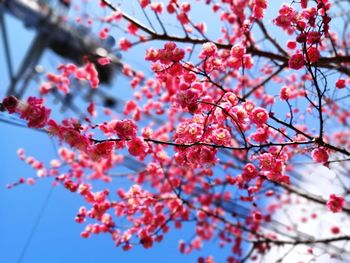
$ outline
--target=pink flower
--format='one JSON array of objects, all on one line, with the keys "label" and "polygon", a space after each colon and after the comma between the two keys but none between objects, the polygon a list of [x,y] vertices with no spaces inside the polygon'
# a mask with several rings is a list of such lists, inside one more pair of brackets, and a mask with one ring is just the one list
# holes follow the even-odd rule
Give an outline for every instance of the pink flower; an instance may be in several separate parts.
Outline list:
[{"label": "pink flower", "polygon": [[234,57],[232,56],[227,59],[226,64],[227,66],[235,69],[239,69],[242,65],[242,58]]},{"label": "pink flower", "polygon": [[316,31],[312,31],[307,34],[306,39],[308,44],[314,44],[319,43],[321,36],[321,34],[320,33]]},{"label": "pink flower", "polygon": [[242,105],[246,112],[250,114],[252,113],[255,108],[255,104],[251,101],[247,101],[242,104]]},{"label": "pink flower", "polygon": [[232,47],[230,51],[231,56],[238,58],[242,58],[245,55],[246,51],[245,47],[241,45],[236,45]]},{"label": "pink flower", "polygon": [[253,67],[253,60],[251,56],[249,55],[244,55],[243,58],[243,64],[245,68],[250,69]]},{"label": "pink flower", "polygon": [[251,3],[251,4],[253,8],[253,14],[254,18],[258,19],[262,19],[264,14],[264,9],[268,8],[267,7],[267,0],[252,0]]},{"label": "pink flower", "polygon": [[18,99],[16,97],[12,96],[7,96],[9,97],[4,98],[2,104],[5,109],[10,113],[14,113],[16,110],[18,103]]},{"label": "pink flower", "polygon": [[128,120],[122,120],[118,121],[113,124],[114,128],[114,129],[116,133],[120,139],[129,139],[135,137],[137,132],[137,127],[134,121],[132,120],[126,119]]},{"label": "pink flower", "polygon": [[307,8],[307,4],[308,0],[301,0],[301,7],[303,8]]},{"label": "pink flower", "polygon": [[144,141],[140,138],[138,137],[134,137],[133,139],[127,142],[128,150],[131,155],[140,157],[142,159],[146,156],[147,152],[147,146]]},{"label": "pink flower", "polygon": [[338,89],[342,89],[345,88],[346,84],[346,80],[344,79],[338,79],[336,82],[336,86]]},{"label": "pink flower", "polygon": [[268,141],[269,137],[269,130],[267,126],[263,127],[258,128],[256,132],[252,134],[251,133],[251,138],[255,141],[259,143],[263,143]]},{"label": "pink flower", "polygon": [[204,23],[197,23],[196,25],[195,23],[195,28],[201,32],[201,33],[205,33],[207,29],[206,24]]},{"label": "pink flower", "polygon": [[336,194],[331,194],[328,201],[327,202],[327,208],[334,213],[341,212],[343,208],[345,205],[345,200],[342,196],[334,195]]},{"label": "pink flower", "polygon": [[183,2],[185,3],[182,3],[180,7],[182,11],[186,13],[190,11],[191,9],[191,5],[187,2]]},{"label": "pink flower", "polygon": [[253,17],[257,19],[263,19],[264,15],[264,9],[257,6],[254,6],[253,11]]},{"label": "pink flower", "polygon": [[149,48],[151,49],[146,50],[145,60],[149,60],[154,62],[158,60],[159,56],[159,54],[157,50],[153,48]]},{"label": "pink flower", "polygon": [[26,104],[21,102],[21,107],[18,107],[17,111],[18,110],[22,119],[26,119],[28,122],[28,127],[35,128],[43,128],[46,124],[48,121],[50,114],[51,110],[43,106],[43,99],[38,99],[34,97],[29,97]]},{"label": "pink flower", "polygon": [[287,47],[290,49],[295,49],[297,45],[295,41],[288,41],[287,43]]},{"label": "pink flower", "polygon": [[27,178],[26,183],[29,185],[34,185],[35,184],[35,180],[32,178]]},{"label": "pink flower", "polygon": [[216,54],[217,50],[217,48],[215,44],[211,42],[206,42],[208,43],[204,43],[202,47],[202,50],[200,54],[200,58],[203,58],[213,56]]},{"label": "pink flower", "polygon": [[106,57],[102,57],[98,59],[98,63],[103,66],[106,65],[110,64],[111,62],[110,58]]},{"label": "pink flower", "polygon": [[263,218],[263,217],[260,211],[254,211],[252,214],[253,220],[257,222],[261,221]]},{"label": "pink flower", "polygon": [[171,14],[175,13],[175,12],[177,9],[177,5],[174,3],[169,2],[169,3],[166,8],[168,13]]},{"label": "pink flower", "polygon": [[256,125],[261,126],[267,122],[269,117],[267,110],[263,108],[259,107],[256,107],[252,112],[252,120]]},{"label": "pink flower", "polygon": [[189,89],[182,91],[180,91],[177,93],[176,100],[180,105],[180,106],[184,108],[190,106],[188,105],[196,104],[199,97],[199,91],[192,88]]},{"label": "pink flower", "polygon": [[29,107],[26,113],[26,118],[28,121],[28,127],[35,128],[43,128],[46,124],[49,118],[51,110],[45,107],[41,106],[37,107]]},{"label": "pink flower", "polygon": [[152,247],[153,245],[153,239],[150,237],[146,237],[142,239],[140,240],[142,241],[140,241],[143,246],[143,247],[147,249]]},{"label": "pink flower", "polygon": [[[178,57],[176,53],[175,55],[174,52],[176,48],[176,44],[173,42],[167,42],[164,46],[164,48],[162,49],[157,50],[158,54],[156,59],[159,59],[160,63],[165,64],[170,64],[172,61],[173,57]],[[153,61],[152,59],[148,59],[148,60],[152,60]],[[146,54],[146,58],[147,60],[147,56]],[[150,52],[152,50],[151,48]],[[153,52],[154,54],[154,51]],[[178,51],[177,52],[178,54]]]},{"label": "pink flower", "polygon": [[231,103],[232,106],[236,106],[238,104],[239,100],[236,94],[231,92],[227,92],[224,96],[224,97],[227,101]]},{"label": "pink flower", "polygon": [[108,36],[109,30],[106,28],[102,29],[99,33],[99,38],[103,40],[107,38]]},{"label": "pink flower", "polygon": [[137,103],[133,100],[129,100],[125,105],[123,113],[126,115],[130,114],[132,112],[138,108],[138,107]]},{"label": "pink flower", "polygon": [[215,155],[217,151],[216,149],[210,147],[204,146],[196,146],[192,147],[189,147],[186,151],[186,159],[188,163],[197,164],[214,163],[216,159],[215,160]]},{"label": "pink flower", "polygon": [[189,23],[188,15],[182,11],[183,12],[181,12],[177,15],[177,19],[181,24],[185,25]]},{"label": "pink flower", "polygon": [[140,3],[141,7],[144,8],[146,7],[150,4],[150,0],[141,0]]},{"label": "pink flower", "polygon": [[[51,83],[49,82],[45,82],[41,84],[39,88],[40,93],[43,94],[48,94],[51,89],[53,88]],[[69,87],[67,90],[67,86],[69,85],[65,85],[64,90],[64,92],[68,90],[69,92]],[[60,88],[62,88],[61,86]]]},{"label": "pink flower", "polygon": [[288,64],[291,69],[295,69],[296,70],[301,69],[304,65],[304,59],[302,54],[293,54],[295,55],[291,56],[288,62]]},{"label": "pink flower", "polygon": [[313,159],[314,160],[319,163],[323,163],[327,162],[329,157],[328,153],[326,149],[322,147],[318,148],[317,148],[312,151],[311,155]]},{"label": "pink flower", "polygon": [[172,52],[171,60],[172,58],[172,60],[177,62],[183,59],[185,55],[185,51],[183,49],[179,48],[175,48]]},{"label": "pink flower", "polygon": [[111,141],[106,141],[101,143],[100,143],[95,146],[92,153],[94,158],[98,159],[100,157],[104,158],[108,158],[114,150],[115,144],[115,142]]},{"label": "pink flower", "polygon": [[47,129],[49,133],[49,134],[58,136],[59,137],[62,139],[61,128],[57,123],[57,122],[51,119],[50,119],[47,124],[48,125]]},{"label": "pink flower", "polygon": [[92,116],[96,116],[97,114],[96,108],[94,103],[95,102],[91,101],[87,109],[88,113]]},{"label": "pink flower", "polygon": [[314,62],[318,61],[318,60],[320,56],[320,54],[317,48],[315,47],[310,47],[307,51],[307,57],[310,62],[310,63],[314,63]]},{"label": "pink flower", "polygon": [[261,8],[266,9],[268,5],[267,2],[267,0],[253,0],[253,2],[252,0],[253,4]]},{"label": "pink flower", "polygon": [[119,46],[121,50],[126,51],[132,47],[132,43],[130,41],[125,38],[121,38],[119,41]]},{"label": "pink flower", "polygon": [[278,17],[275,20],[274,18],[274,22],[277,26],[281,27],[289,33],[294,31],[292,27],[291,28],[292,22],[294,22],[295,21],[298,15],[298,11],[297,13],[290,5],[284,4],[282,4],[284,5],[280,8]]},{"label": "pink flower", "polygon": [[215,161],[215,157],[216,151],[214,149],[204,146],[200,148],[199,153],[199,157],[200,163],[213,163]]},{"label": "pink flower", "polygon": [[161,14],[163,10],[163,3],[153,2],[151,4],[151,10],[155,12],[156,13]]},{"label": "pink flower", "polygon": [[291,24],[292,18],[286,15],[279,15],[274,21],[274,23],[278,26],[279,26],[283,28],[287,28]]},{"label": "pink flower", "polygon": [[276,163],[276,158],[270,153],[263,153],[258,157],[260,162],[259,165],[260,168],[266,170],[271,170],[275,167]]},{"label": "pink flower", "polygon": [[249,163],[244,166],[242,176],[244,180],[248,181],[252,179],[258,175],[258,173],[256,167],[251,163]]},{"label": "pink flower", "polygon": [[60,137],[62,139],[72,147],[74,147],[82,151],[85,151],[90,148],[91,142],[86,136],[82,135],[77,131],[70,128],[67,128],[63,126],[61,126]]},{"label": "pink flower", "polygon": [[228,130],[223,128],[221,128],[213,130],[211,137],[212,140],[215,144],[220,145],[229,145],[231,137],[231,136]]},{"label": "pink flower", "polygon": [[287,86],[283,86],[280,91],[280,99],[283,100],[288,100],[291,96],[291,91],[289,87]]},{"label": "pink flower", "polygon": [[164,44],[164,50],[171,51],[175,49],[177,47],[175,42],[170,41]]},{"label": "pink flower", "polygon": [[340,233],[340,228],[338,226],[335,226],[331,227],[331,230],[332,234],[336,235]]},{"label": "pink flower", "polygon": [[90,84],[93,89],[96,89],[98,87],[99,83],[98,72],[94,64],[92,63],[87,63],[84,69],[86,73],[86,79],[89,80]]},{"label": "pink flower", "polygon": [[137,32],[139,28],[138,27],[135,23],[129,23],[127,27],[128,32],[132,35],[135,35]]}]

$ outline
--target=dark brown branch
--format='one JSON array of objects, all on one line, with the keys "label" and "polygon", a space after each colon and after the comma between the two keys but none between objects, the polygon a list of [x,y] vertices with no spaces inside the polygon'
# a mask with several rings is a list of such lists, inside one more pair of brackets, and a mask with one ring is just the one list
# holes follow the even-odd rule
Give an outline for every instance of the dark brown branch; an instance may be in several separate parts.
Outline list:
[{"label": "dark brown branch", "polygon": [[[274,184],[282,187],[288,191],[288,192],[296,194],[299,196],[303,197],[306,199],[322,205],[326,205],[327,203],[328,202],[321,197],[308,192],[305,192],[290,185],[277,183],[278,182],[273,182]],[[348,214],[350,214],[350,208],[348,207],[344,207],[342,211]]]},{"label": "dark brown branch", "polygon": [[[253,148],[262,148],[272,146],[278,146],[299,145],[303,145],[312,144],[315,142],[313,141],[308,140],[302,141],[283,142],[279,143],[277,142],[273,142],[262,144],[251,144],[245,147],[235,147],[223,145],[219,145],[210,143],[200,142],[187,143],[181,144],[169,141],[163,141],[152,139],[148,139],[144,138],[143,140],[146,142],[150,142],[158,144],[173,146],[180,147],[184,147],[186,148],[196,146],[206,146],[219,149],[238,150],[249,150]],[[102,143],[108,141],[113,141],[117,142],[126,141],[130,141],[130,139],[121,139],[115,138],[102,140],[96,139],[91,138],[90,140],[95,143]]]},{"label": "dark brown branch", "polygon": [[280,66],[275,72],[271,74],[264,80],[260,83],[255,86],[246,94],[242,97],[243,100],[247,99],[252,94],[259,88],[262,86],[263,86],[269,82],[272,78],[276,76],[283,71],[283,70],[287,65],[288,64],[284,64]]},{"label": "dark brown branch", "polygon": [[270,239],[251,241],[256,244],[263,243],[273,243],[277,245],[298,245],[303,244],[307,245],[318,244],[322,243],[323,244],[327,244],[340,241],[350,241],[350,236],[342,236],[338,237],[328,238],[323,239],[319,239],[303,240],[287,241],[289,240],[274,240]]},{"label": "dark brown branch", "polygon": [[[208,39],[194,38],[187,35],[184,37],[173,35],[163,34],[159,34],[148,27],[127,14],[123,12],[113,5],[110,1],[106,0],[101,1],[112,10],[115,11],[121,11],[123,18],[132,23],[138,26],[141,30],[150,35],[149,40],[155,40],[172,41],[182,43],[199,44],[203,44],[209,41],[214,43],[219,49],[231,49],[233,45],[220,43]],[[322,68],[328,68],[337,70],[349,76],[350,76],[350,71],[347,67],[339,65],[342,63],[348,63],[350,60],[350,56],[338,56],[336,57],[326,57],[320,58],[318,62],[318,66]],[[260,50],[253,46],[247,47],[247,53],[253,56],[263,57],[264,58],[277,61],[288,64],[289,57],[285,55],[281,55],[277,54],[267,51]]]}]

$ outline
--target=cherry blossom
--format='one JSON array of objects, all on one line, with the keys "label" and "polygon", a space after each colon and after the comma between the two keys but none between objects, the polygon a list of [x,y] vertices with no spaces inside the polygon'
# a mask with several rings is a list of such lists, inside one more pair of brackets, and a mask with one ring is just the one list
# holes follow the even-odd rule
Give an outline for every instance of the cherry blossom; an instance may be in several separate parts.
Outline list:
[{"label": "cherry blossom", "polygon": [[[341,249],[336,242],[350,240],[342,223],[333,223],[328,229],[311,235],[307,224],[322,225],[326,221],[323,215],[336,213],[349,214],[347,180],[339,171],[349,171],[347,163],[350,157],[348,95],[349,59],[347,48],[350,44],[344,33],[333,25],[333,17],[339,24],[345,17],[341,1],[291,1],[280,6],[266,0],[204,1],[136,1],[134,6],[126,1],[117,6],[111,1],[100,0],[96,17],[81,13],[80,6],[65,18],[88,26],[105,52],[81,55],[79,61],[61,63],[38,77],[36,85],[40,97],[30,96],[26,99],[10,95],[3,99],[0,108],[4,115],[19,119],[19,125],[37,128],[53,137],[59,146],[58,155],[49,162],[40,161],[23,150],[18,151],[19,159],[34,169],[36,176],[18,177],[7,188],[13,188],[23,184],[34,185],[37,181],[52,178],[57,186],[81,198],[83,203],[78,209],[74,220],[82,226],[81,238],[90,238],[99,234],[109,235],[114,245],[125,251],[139,247],[150,249],[167,240],[168,232],[179,231],[178,251],[183,254],[202,253],[197,262],[225,261],[220,255],[208,255],[207,244],[223,248],[227,262],[289,260],[285,247],[303,247],[303,261],[315,260],[318,254],[334,255]],[[81,91],[88,100],[79,107],[80,116],[57,117],[56,107],[48,102],[53,95],[70,98]],[[116,66],[116,56],[121,61],[115,72],[122,81],[120,93],[105,87],[104,72]],[[343,192],[320,185],[323,170],[336,186],[341,185]],[[269,259],[276,249],[286,252],[278,258]],[[109,39],[117,38],[116,44],[109,49]],[[85,0],[84,7],[92,9],[93,4]],[[330,194],[328,201],[323,198],[334,191],[342,195]],[[305,186],[309,180],[313,184],[311,188]],[[103,187],[95,181],[103,181]]]},{"label": "cherry blossom", "polygon": [[330,196],[328,202],[327,200],[327,205],[328,209],[334,213],[341,212],[345,205],[345,199],[341,196],[333,194],[331,195]]}]

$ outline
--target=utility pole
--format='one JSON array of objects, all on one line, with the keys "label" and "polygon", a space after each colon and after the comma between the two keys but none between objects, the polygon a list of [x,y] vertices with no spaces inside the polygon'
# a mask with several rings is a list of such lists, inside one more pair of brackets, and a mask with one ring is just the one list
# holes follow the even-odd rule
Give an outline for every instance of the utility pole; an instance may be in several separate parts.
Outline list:
[{"label": "utility pole", "polygon": [[[7,90],[7,95],[14,95],[21,99],[30,81],[36,74],[36,68],[45,50],[50,50],[59,56],[69,60],[78,65],[84,64],[84,57],[94,63],[98,72],[100,83],[111,84],[114,74],[120,69],[122,65],[117,55],[112,51],[112,47],[108,45],[108,41],[102,41],[96,36],[90,33],[89,28],[66,21],[65,13],[68,11],[70,1],[64,0],[58,0],[54,8],[52,1],[46,0],[0,0],[0,27],[9,80],[9,86]],[[21,62],[18,71],[14,69],[10,50],[11,46],[8,35],[9,31],[6,22],[6,14],[11,15],[22,22],[27,28],[35,31],[35,36],[30,44],[25,56]],[[112,63],[102,66],[97,63],[97,59],[101,57],[108,57]]]}]

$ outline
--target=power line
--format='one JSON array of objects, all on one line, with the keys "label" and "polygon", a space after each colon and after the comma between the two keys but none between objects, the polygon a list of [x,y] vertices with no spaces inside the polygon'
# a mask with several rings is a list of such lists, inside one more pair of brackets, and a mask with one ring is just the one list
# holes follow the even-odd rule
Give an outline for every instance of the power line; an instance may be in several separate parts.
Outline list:
[{"label": "power line", "polygon": [[[0,113],[0,122],[2,122],[11,125],[23,128],[29,128],[25,122],[18,118],[12,116],[10,117],[3,115],[5,114]],[[46,133],[48,132],[43,129],[36,129],[31,128],[29,129],[33,130],[44,133],[48,134]]]},{"label": "power line", "polygon": [[[41,207],[34,223],[27,238],[26,242],[24,246],[21,251],[20,255],[17,262],[20,263],[22,262],[30,245],[35,234],[37,230],[41,220],[43,216],[51,198],[54,188],[53,184],[50,189],[46,195],[45,199]],[[12,116],[11,117],[5,116],[4,115],[0,113],[0,122],[24,128],[28,128],[26,124],[19,119],[16,118]],[[57,156],[57,148],[52,138],[49,137],[52,143],[53,149]],[[41,129],[34,129],[37,131],[47,133],[45,130]]]},{"label": "power line", "polygon": [[47,207],[53,192],[54,188],[53,184],[46,196],[43,204],[35,221],[33,226],[32,227],[29,235],[23,248],[21,252],[18,260],[17,263],[21,263],[23,260],[26,253],[37,230],[41,220]]},{"label": "power line", "polygon": [[[22,250],[19,258],[17,262],[20,263],[22,262],[27,251],[35,234],[37,230],[41,220],[49,203],[50,200],[54,189],[54,185],[51,185],[51,187],[45,198],[44,202],[39,212],[35,222],[31,229],[30,233],[24,246]],[[52,144],[53,149],[57,157],[57,148],[55,144],[53,139],[50,137],[49,137]]]}]

